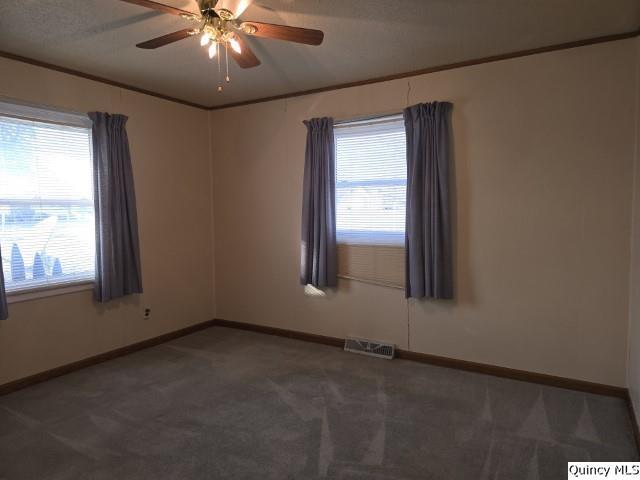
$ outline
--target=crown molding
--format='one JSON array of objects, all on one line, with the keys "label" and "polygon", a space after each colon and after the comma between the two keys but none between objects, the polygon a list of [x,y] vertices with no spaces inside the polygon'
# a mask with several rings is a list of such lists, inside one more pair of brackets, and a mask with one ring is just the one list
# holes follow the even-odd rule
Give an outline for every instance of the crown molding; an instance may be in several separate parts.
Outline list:
[{"label": "crown molding", "polygon": [[509,53],[496,55],[432,67],[396,74],[324,87],[244,101],[209,107],[210,111],[272,101],[354,87],[400,79],[449,70],[495,62],[550,52],[597,44],[633,38],[640,35],[640,29],[629,32],[596,37],[531,49],[517,51]]},{"label": "crown molding", "polygon": [[396,74],[372,78],[353,82],[337,84],[329,86],[243,101],[211,106],[185,100],[80,71],[0,50],[0,57],[52,70],[135,92],[195,108],[211,111],[296,97],[395,80],[465,67],[495,62],[556,51],[633,38],[640,35],[640,28],[634,31],[591,38],[531,49],[523,50],[437,66]]},{"label": "crown molding", "polygon": [[5,58],[16,61],[79,77],[108,85],[147,95],[165,100],[184,105],[205,110],[210,110],[208,106],[166,95],[127,84],[91,74],[68,68],[37,60],[0,50],[0,58]]}]

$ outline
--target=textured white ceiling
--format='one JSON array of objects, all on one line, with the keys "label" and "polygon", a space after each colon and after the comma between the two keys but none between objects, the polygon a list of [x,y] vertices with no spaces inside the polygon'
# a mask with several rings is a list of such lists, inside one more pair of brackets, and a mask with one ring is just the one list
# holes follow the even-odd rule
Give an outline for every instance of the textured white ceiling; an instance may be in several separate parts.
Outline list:
[{"label": "textured white ceiling", "polygon": [[[394,74],[482,57],[605,35],[632,31],[640,28],[640,0],[257,0],[242,14],[243,19],[320,29],[325,32],[325,42],[318,48],[273,40],[252,38],[248,41],[263,65],[246,71],[232,65],[232,83],[221,93],[216,92],[217,68],[194,37],[156,50],[142,50],[135,47],[136,43],[193,25],[178,17],[158,13],[116,0],[0,0],[0,50],[91,74],[207,106],[225,104]],[[197,11],[195,0],[166,0],[166,4]]]}]

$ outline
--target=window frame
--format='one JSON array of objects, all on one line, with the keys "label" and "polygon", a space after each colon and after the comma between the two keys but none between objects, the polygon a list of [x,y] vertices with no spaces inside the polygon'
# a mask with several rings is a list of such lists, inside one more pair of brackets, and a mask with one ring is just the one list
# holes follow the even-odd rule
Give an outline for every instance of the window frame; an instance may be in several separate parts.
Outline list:
[{"label": "window frame", "polygon": [[[407,176],[406,172],[404,180],[396,178],[392,179],[384,179],[373,181],[368,179],[362,180],[344,181],[338,182],[338,150],[337,139],[339,134],[335,131],[341,128],[345,128],[372,125],[371,126],[403,122],[403,113],[393,113],[391,114],[374,116],[349,120],[343,120],[334,122],[334,133],[336,172],[335,176],[336,196],[335,200],[336,206],[336,216],[338,208],[337,193],[340,186],[391,186],[407,186]],[[349,229],[351,230],[342,230],[347,241],[342,241],[338,238],[336,243],[347,245],[391,247],[404,248],[404,244],[406,232],[406,196],[405,199],[405,225],[402,233],[392,232],[386,233],[382,231]],[[336,236],[339,237],[339,230],[336,221]],[[377,237],[376,241],[366,237]],[[389,240],[383,239],[387,235]]]},{"label": "window frame", "polygon": [[[93,125],[92,121],[86,113],[80,113],[52,107],[17,101],[0,95],[0,118],[5,117],[51,124],[81,128],[91,130]],[[92,290],[96,283],[94,270],[94,279],[81,278],[65,282],[31,285],[27,285],[23,288],[15,289],[6,292],[8,304],[17,303],[47,297]],[[93,170],[93,161],[91,157],[90,162]],[[93,150],[90,143],[90,152]],[[91,143],[91,135],[89,137]]]},{"label": "window frame", "polygon": [[[338,258],[338,277],[342,279],[360,282],[387,288],[404,290],[404,270],[405,266],[404,258],[406,231],[406,194],[403,214],[404,228],[402,233],[370,230],[342,230],[343,234],[341,239],[336,220],[336,230]],[[406,144],[406,135],[402,113],[392,113],[388,114],[334,122],[334,132],[336,171],[335,175],[336,187],[335,201],[336,205],[336,216],[338,208],[338,146],[336,129],[343,128],[390,123],[397,123],[402,125]],[[407,187],[409,173],[405,171],[405,179],[393,178],[382,179],[374,181],[370,179],[358,180],[350,180],[339,182],[344,186],[372,185],[379,186],[402,186]],[[371,272],[357,267],[360,263],[350,264],[348,259],[352,256],[369,260],[371,265],[376,265]],[[378,268],[385,264],[392,267],[385,274],[380,274]],[[342,256],[347,256],[343,264]],[[399,274],[403,279],[397,278]],[[356,268],[352,269],[355,264]]]}]

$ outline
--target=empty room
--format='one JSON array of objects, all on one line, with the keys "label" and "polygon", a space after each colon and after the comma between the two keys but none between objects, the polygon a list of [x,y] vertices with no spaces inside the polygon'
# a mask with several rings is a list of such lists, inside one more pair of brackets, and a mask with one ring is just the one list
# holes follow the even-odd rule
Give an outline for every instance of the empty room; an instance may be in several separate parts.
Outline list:
[{"label": "empty room", "polygon": [[214,479],[471,480],[640,479],[640,0],[1,0],[0,13],[0,480]]}]

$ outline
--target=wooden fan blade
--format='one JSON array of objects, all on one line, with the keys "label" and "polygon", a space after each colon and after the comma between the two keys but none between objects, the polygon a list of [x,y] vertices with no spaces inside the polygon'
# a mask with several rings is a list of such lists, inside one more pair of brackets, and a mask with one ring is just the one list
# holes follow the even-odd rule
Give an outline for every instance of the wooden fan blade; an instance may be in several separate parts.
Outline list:
[{"label": "wooden fan blade", "polygon": [[198,32],[193,29],[184,29],[175,32],[152,39],[148,41],[143,42],[136,45],[138,48],[147,49],[155,49],[162,46],[184,39],[196,34]]},{"label": "wooden fan blade", "polygon": [[276,39],[312,45],[321,45],[325,34],[321,31],[317,30],[294,27],[258,22],[249,21],[241,23],[241,27],[244,33],[259,37]]},{"label": "wooden fan blade", "polygon": [[161,3],[150,0],[121,0],[121,1],[132,4],[152,9],[160,12],[165,13],[191,18],[196,18],[199,16],[192,12],[169,6],[165,5]]},{"label": "wooden fan blade", "polygon": [[240,45],[241,53],[237,53],[236,51],[229,47],[228,53],[231,55],[241,68],[251,68],[260,65],[260,61],[255,55],[246,42],[238,35],[234,36]]}]

